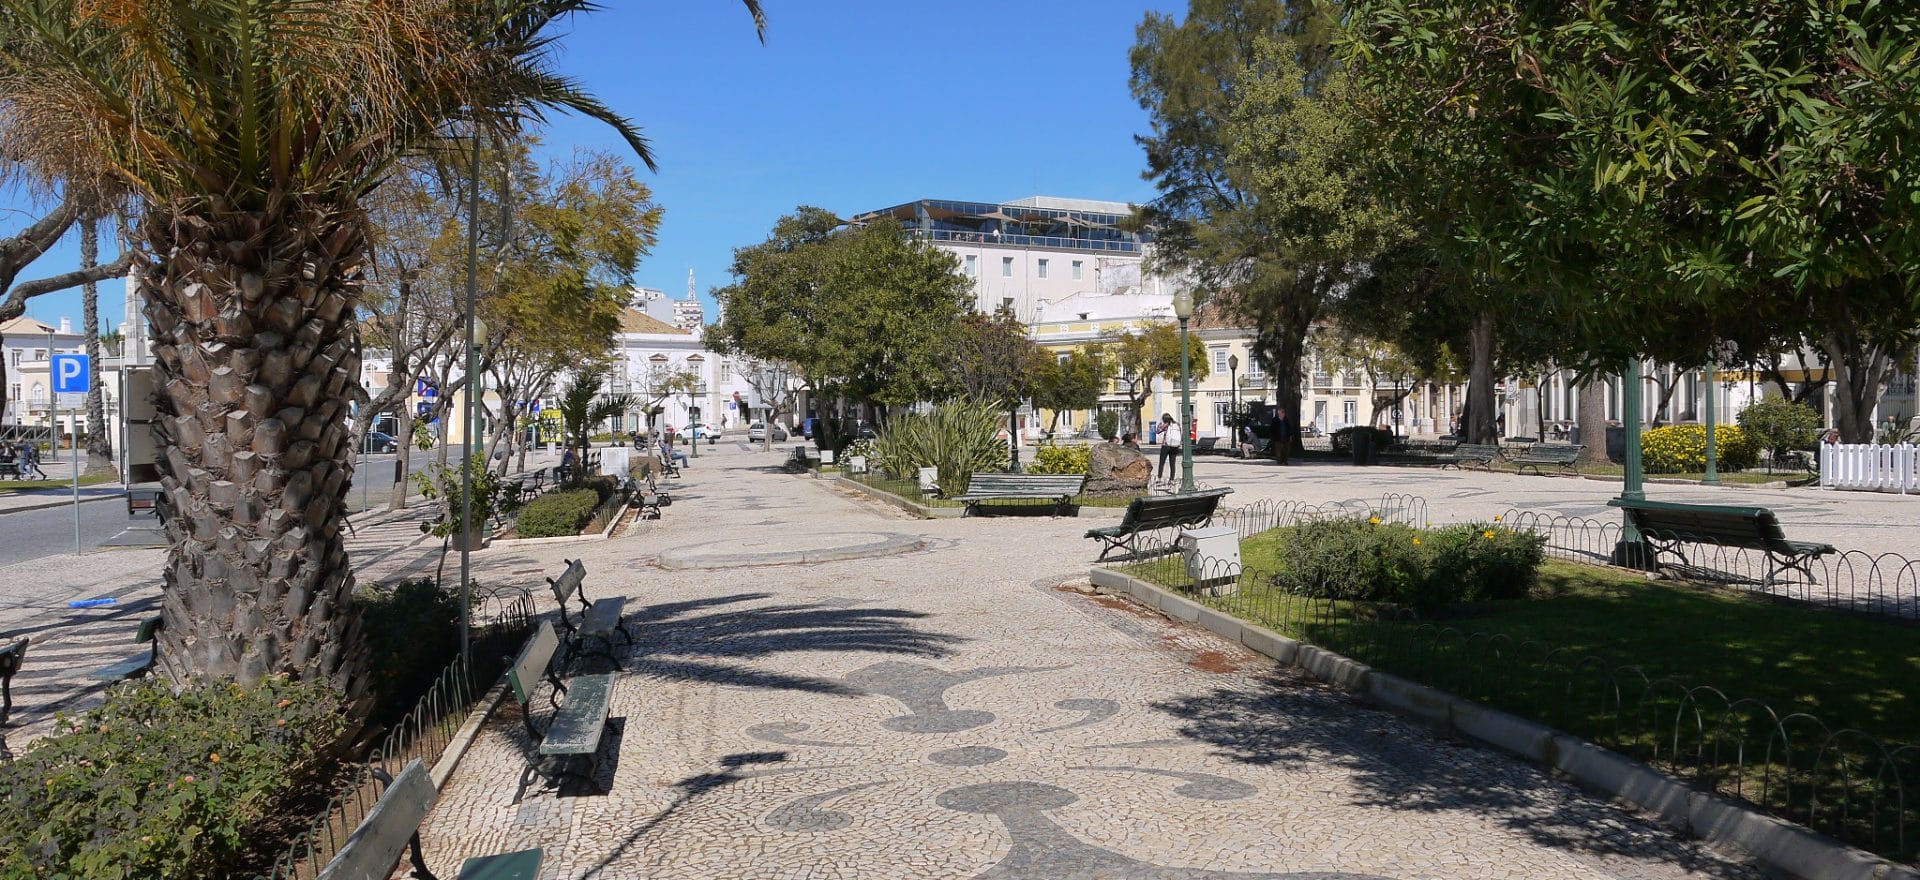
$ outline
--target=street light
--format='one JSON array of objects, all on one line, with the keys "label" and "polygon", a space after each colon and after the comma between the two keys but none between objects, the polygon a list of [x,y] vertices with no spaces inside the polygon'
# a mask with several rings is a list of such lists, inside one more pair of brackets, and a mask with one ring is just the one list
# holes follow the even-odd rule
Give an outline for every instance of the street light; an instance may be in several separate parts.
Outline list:
[{"label": "street light", "polygon": [[1232,433],[1232,445],[1235,450],[1239,450],[1241,425],[1243,418],[1239,404],[1237,378],[1237,368],[1240,362],[1237,354],[1229,355],[1228,362],[1230,374],[1230,392],[1233,416],[1229,428]]},{"label": "street light", "polygon": [[1191,434],[1192,412],[1190,381],[1190,350],[1188,344],[1188,323],[1193,313],[1194,304],[1191,293],[1183,288],[1175,293],[1173,300],[1174,311],[1179,322],[1182,367],[1181,378],[1182,418],[1178,427],[1180,431],[1182,456],[1182,493],[1192,493],[1196,491],[1193,475],[1192,442]]}]

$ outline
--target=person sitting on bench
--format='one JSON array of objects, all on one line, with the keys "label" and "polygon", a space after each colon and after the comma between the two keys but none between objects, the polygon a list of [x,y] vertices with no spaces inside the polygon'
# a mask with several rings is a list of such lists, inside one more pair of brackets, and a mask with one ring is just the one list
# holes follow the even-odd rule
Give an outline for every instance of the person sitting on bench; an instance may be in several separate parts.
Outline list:
[{"label": "person sitting on bench", "polygon": [[677,467],[688,467],[688,455],[675,449],[672,444],[671,436],[663,434],[660,443],[660,451],[663,461],[670,461]]}]

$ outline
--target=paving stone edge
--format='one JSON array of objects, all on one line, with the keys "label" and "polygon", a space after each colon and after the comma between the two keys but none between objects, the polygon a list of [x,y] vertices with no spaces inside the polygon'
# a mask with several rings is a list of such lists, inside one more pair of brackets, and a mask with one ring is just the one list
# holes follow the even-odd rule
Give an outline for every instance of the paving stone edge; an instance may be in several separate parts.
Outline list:
[{"label": "paving stone edge", "polygon": [[1172,618],[1200,626],[1284,664],[1298,667],[1396,714],[1488,744],[1547,767],[1585,787],[1651,814],[1672,829],[1717,844],[1734,846],[1755,858],[1767,871],[1802,880],[1920,880],[1920,870],[1899,865],[1805,827],[1782,820],[1716,794],[1703,791],[1647,765],[1577,737],[1450,694],[1376,670],[1338,654],[1240,620],[1141,579],[1097,566],[1089,571],[1094,589],[1127,598]]}]

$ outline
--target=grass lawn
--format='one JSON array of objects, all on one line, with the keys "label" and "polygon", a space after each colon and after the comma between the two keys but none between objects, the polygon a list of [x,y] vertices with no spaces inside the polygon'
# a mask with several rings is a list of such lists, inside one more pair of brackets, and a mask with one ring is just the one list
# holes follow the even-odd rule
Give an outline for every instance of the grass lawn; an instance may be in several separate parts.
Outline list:
[{"label": "grass lawn", "polygon": [[[887,492],[914,503],[933,508],[961,508],[965,506],[962,502],[922,495],[916,481],[888,479],[884,474],[871,473],[848,477],[872,488]],[[1125,508],[1137,495],[1086,495],[1075,496],[1073,504],[1086,507]],[[1038,499],[1016,499],[994,503],[1006,506],[1052,506],[1052,502]]]},{"label": "grass lawn", "polygon": [[[1803,471],[1777,471],[1770,473],[1763,469],[1730,472],[1720,471],[1717,478],[1723,483],[1744,484],[1762,484],[1780,482],[1797,482],[1811,480],[1816,475]],[[1619,465],[1597,465],[1580,468],[1582,474],[1594,476],[1624,477],[1624,468]],[[1698,481],[1704,479],[1704,473],[1654,474],[1649,473],[1645,476],[1651,479],[1677,479]]]},{"label": "grass lawn", "polygon": [[[1534,675],[1535,660],[1558,648],[1568,664],[1590,656],[1609,671],[1636,665],[1649,678],[1716,687],[1730,699],[1759,699],[1783,716],[1795,711],[1813,714],[1833,729],[1856,728],[1887,740],[1920,742],[1920,626],[1776,601],[1731,591],[1660,581],[1616,569],[1549,559],[1529,600],[1470,603],[1432,621],[1401,620],[1352,603],[1310,600],[1257,584],[1266,578],[1247,577],[1239,594],[1209,601],[1242,617],[1371,662],[1387,670],[1494,703],[1515,712],[1577,729],[1598,708],[1569,705],[1567,663],[1547,664],[1553,671]],[[1249,572],[1279,571],[1277,551],[1286,528],[1247,538],[1241,549]],[[1166,584],[1185,580],[1176,555],[1133,565],[1128,572]]]},{"label": "grass lawn", "polygon": [[[39,490],[69,488],[74,484],[69,476],[64,478],[25,481],[13,480],[0,480],[0,496],[26,490]],[[80,486],[88,486],[116,482],[118,478],[117,474],[116,473],[82,474],[80,478]]]}]

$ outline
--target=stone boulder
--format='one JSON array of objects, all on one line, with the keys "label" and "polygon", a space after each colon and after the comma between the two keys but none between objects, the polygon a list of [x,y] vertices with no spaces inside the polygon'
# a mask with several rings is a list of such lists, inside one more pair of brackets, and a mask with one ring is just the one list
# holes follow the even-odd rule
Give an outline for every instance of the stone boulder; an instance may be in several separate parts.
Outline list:
[{"label": "stone boulder", "polygon": [[1088,473],[1089,477],[1084,489],[1086,494],[1136,494],[1146,490],[1153,473],[1153,468],[1146,456],[1137,449],[1116,443],[1100,443],[1092,445]]}]

